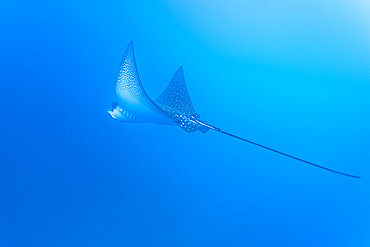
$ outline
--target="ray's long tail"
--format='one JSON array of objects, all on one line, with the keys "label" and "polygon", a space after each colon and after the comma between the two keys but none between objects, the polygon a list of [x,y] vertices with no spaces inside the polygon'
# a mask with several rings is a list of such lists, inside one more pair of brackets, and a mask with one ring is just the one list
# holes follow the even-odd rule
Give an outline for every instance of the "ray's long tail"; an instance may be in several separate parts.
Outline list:
[{"label": "ray's long tail", "polygon": [[325,170],[342,175],[349,177],[356,178],[360,179],[361,177],[354,175],[347,174],[345,173],[330,169],[326,167],[318,165],[313,163],[296,157],[280,151],[268,147],[249,140],[240,137],[221,130],[221,129],[218,128],[207,124],[197,119],[194,119],[197,123],[205,127],[221,133],[235,138],[243,141],[257,146],[274,152],[288,157],[299,161]]},{"label": "ray's long tail", "polygon": [[227,135],[238,139],[249,143],[266,149],[274,152],[291,158],[305,163],[322,169],[335,173],[346,176],[354,178],[360,178],[359,176],[347,174],[342,172],[336,171],[323,166],[318,165],[308,161],[298,158],[288,154],[282,152],[268,147],[245,139],[234,135],[226,132],[219,129],[216,130],[219,132]]}]

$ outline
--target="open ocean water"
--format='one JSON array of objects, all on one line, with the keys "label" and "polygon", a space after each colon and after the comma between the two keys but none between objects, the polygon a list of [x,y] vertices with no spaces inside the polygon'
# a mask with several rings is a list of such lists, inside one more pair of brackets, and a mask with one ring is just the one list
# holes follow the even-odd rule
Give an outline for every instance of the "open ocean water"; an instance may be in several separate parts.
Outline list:
[{"label": "open ocean water", "polygon": [[[370,5],[366,0],[342,1],[274,1],[210,0],[165,1],[161,0],[115,1],[0,1],[0,247],[122,246],[126,247],[157,246],[336,246],[370,247]],[[187,133],[178,127],[149,124],[125,124],[113,120],[106,111],[115,100],[115,86],[119,64],[127,45],[133,39],[139,74],[145,89],[152,98],[157,97],[167,85],[178,67],[183,66],[188,90],[194,106],[201,119],[228,132],[330,168],[363,177],[359,179],[346,177],[319,169],[212,131],[205,133]]]}]

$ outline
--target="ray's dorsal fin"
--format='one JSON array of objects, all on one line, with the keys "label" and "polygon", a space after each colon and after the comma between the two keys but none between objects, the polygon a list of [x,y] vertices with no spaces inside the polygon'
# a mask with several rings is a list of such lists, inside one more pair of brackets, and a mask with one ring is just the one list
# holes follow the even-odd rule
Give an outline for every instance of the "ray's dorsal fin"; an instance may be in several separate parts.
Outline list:
[{"label": "ray's dorsal fin", "polygon": [[185,83],[184,74],[182,65],[175,73],[167,87],[162,93],[155,101],[156,104],[166,106],[176,110],[179,112],[188,116],[195,114],[195,111],[190,99],[187,88]]}]

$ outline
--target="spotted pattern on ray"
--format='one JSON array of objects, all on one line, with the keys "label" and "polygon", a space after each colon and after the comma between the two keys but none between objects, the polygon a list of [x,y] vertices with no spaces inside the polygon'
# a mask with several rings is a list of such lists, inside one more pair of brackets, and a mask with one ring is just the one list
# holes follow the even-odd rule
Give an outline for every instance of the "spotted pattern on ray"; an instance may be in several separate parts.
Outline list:
[{"label": "spotted pattern on ray", "polygon": [[161,108],[169,115],[177,120],[176,123],[183,129],[188,132],[194,132],[200,130],[205,133],[209,129],[206,129],[201,125],[192,119],[192,116],[196,115],[187,90],[184,77],[183,69],[181,66],[176,72],[173,77],[169,84],[162,94],[154,102]]},{"label": "spotted pattern on ray", "polygon": [[162,93],[154,102],[158,104],[167,106],[176,110],[181,113],[189,116],[195,113],[194,109],[189,96],[186,86],[184,76],[183,69],[181,66],[176,72],[171,81],[167,87]]},{"label": "spotted pattern on ray", "polygon": [[163,117],[172,120],[172,118],[167,114],[152,101],[147,94],[144,89],[140,80],[136,65],[133,46],[133,42],[131,41],[126,50],[120,65],[118,77],[116,85],[116,90],[117,96],[125,100],[122,100],[129,104],[142,105],[154,111]]},{"label": "spotted pattern on ray", "polygon": [[175,109],[165,105],[158,103],[159,106],[168,114],[172,117],[176,119],[176,122],[178,126],[179,126],[186,131],[190,133],[190,132],[194,132],[198,130],[201,126],[190,118],[190,117],[182,113]]}]

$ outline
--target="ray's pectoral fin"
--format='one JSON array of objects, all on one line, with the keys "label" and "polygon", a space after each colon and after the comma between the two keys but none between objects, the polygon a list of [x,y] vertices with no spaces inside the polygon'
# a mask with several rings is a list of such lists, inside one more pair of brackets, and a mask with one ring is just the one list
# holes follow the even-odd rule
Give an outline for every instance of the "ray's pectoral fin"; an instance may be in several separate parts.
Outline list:
[{"label": "ray's pectoral fin", "polygon": [[199,115],[195,113],[195,111],[190,99],[190,97],[185,82],[183,69],[181,66],[175,73],[170,82],[166,88],[162,93],[154,102],[162,109],[168,114],[172,117],[176,119],[177,125],[187,132],[194,132],[198,130],[205,133],[210,129],[194,119],[199,120]]},{"label": "ray's pectoral fin", "polygon": [[157,99],[153,101],[158,105],[165,106],[187,116],[195,114],[195,111],[190,99],[187,88],[185,83],[184,74],[182,65],[175,73],[170,82],[166,88]]},{"label": "ray's pectoral fin", "polygon": [[133,46],[133,42],[130,42],[123,56],[119,69],[118,77],[116,85],[116,92],[118,107],[114,108],[112,112],[107,111],[115,118],[123,122],[133,122],[132,119],[136,122],[144,122],[170,125],[175,124],[175,120],[153,102],[144,89],[140,79],[136,64]]}]

